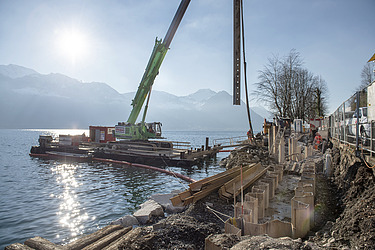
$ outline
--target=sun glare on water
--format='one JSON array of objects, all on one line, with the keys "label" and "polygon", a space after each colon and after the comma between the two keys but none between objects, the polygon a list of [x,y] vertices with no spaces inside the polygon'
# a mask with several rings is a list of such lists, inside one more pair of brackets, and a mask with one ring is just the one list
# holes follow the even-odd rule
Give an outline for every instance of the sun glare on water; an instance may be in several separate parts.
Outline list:
[{"label": "sun glare on water", "polygon": [[84,59],[87,55],[89,50],[89,45],[90,45],[88,37],[81,31],[77,29],[66,29],[62,30],[56,31],[57,37],[57,48],[60,54],[70,61],[70,63],[75,64],[80,61]]}]

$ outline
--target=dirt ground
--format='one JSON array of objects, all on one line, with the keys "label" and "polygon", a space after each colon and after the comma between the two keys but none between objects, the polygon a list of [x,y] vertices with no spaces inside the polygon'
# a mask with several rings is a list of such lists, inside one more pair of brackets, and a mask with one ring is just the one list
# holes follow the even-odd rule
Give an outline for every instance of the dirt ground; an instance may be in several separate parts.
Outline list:
[{"label": "dirt ground", "polygon": [[[137,228],[128,242],[121,249],[204,249],[206,237],[210,237],[213,241],[219,242],[226,249],[333,249],[375,249],[375,183],[374,172],[363,164],[360,160],[351,156],[350,152],[333,148],[332,152],[333,166],[334,171],[330,179],[321,174],[317,175],[317,192],[315,204],[315,226],[304,239],[292,239],[287,237],[275,239],[265,236],[237,236],[224,234],[224,220],[228,219],[223,215],[215,215],[206,207],[208,206],[228,216],[233,216],[233,206],[220,199],[216,192],[188,207],[186,211],[163,218],[152,225]],[[248,162],[252,161],[258,151],[258,157],[265,157],[263,148],[259,149],[249,148],[232,157],[239,161],[243,159]],[[268,159],[261,162],[269,164],[273,162]],[[254,156],[248,157],[249,152]],[[224,164],[232,164],[228,162]]]},{"label": "dirt ground", "polygon": [[338,206],[341,210],[335,221],[327,222],[323,229],[319,232],[316,235],[312,240],[326,247],[337,248],[346,247],[352,249],[375,249],[375,187],[374,174],[373,170],[369,168],[357,158],[355,158],[351,152],[334,148],[332,154],[333,158],[334,170],[330,184],[335,188],[331,191],[336,191],[339,203]]}]

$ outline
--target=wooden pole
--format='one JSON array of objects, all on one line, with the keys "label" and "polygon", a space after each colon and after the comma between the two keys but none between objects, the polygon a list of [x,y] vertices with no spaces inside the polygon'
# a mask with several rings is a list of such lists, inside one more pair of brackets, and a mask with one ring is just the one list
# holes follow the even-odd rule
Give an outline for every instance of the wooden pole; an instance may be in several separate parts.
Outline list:
[{"label": "wooden pole", "polygon": [[236,191],[235,186],[235,182],[233,182],[233,192],[234,196],[233,194],[234,200],[234,216],[233,216],[235,219],[236,215],[236,197],[235,193]]},{"label": "wooden pole", "polygon": [[241,164],[241,213],[243,216],[243,173],[242,169],[243,171],[243,167]]}]

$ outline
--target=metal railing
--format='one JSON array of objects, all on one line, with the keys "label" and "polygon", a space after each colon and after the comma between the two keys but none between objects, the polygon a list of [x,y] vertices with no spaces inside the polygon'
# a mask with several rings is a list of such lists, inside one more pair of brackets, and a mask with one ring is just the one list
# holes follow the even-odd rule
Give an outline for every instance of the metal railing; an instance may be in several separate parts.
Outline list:
[{"label": "metal railing", "polygon": [[343,103],[329,116],[324,118],[323,129],[328,129],[330,136],[334,139],[339,141],[339,142],[351,145],[355,147],[357,153],[363,150],[373,156],[375,153],[375,123],[374,119],[375,111],[375,103],[371,103],[375,100],[374,92],[375,88],[375,81],[367,87],[357,92]]},{"label": "metal railing", "polygon": [[214,139],[213,142],[213,146],[222,146],[226,147],[235,146],[242,144],[243,142],[248,140],[248,137],[246,136],[239,136],[237,137],[224,138]]}]

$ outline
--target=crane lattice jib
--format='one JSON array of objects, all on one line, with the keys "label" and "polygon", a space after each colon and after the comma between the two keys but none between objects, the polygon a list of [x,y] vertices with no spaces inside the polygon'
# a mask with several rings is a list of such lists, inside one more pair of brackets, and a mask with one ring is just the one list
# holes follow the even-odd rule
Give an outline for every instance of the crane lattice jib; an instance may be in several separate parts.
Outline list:
[{"label": "crane lattice jib", "polygon": [[162,42],[162,40],[156,39],[154,48],[145,71],[141,81],[134,99],[133,98],[132,104],[133,108],[128,118],[127,122],[133,124],[135,123],[150,90],[159,71],[161,65],[166,54],[168,50]]}]

